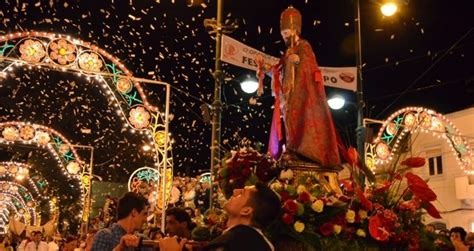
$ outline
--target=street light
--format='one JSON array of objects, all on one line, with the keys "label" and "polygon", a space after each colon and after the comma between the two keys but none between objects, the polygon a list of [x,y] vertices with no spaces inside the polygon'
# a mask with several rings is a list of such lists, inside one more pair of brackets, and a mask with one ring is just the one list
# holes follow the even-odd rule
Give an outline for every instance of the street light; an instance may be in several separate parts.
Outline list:
[{"label": "street light", "polygon": [[[365,129],[364,131],[363,122],[364,110],[365,104],[363,98],[363,93],[362,60],[362,48],[361,44],[362,40],[361,31],[360,0],[355,0],[354,4],[355,20],[354,18],[356,39],[355,40],[356,63],[357,73],[357,96],[356,94],[357,102],[357,127],[356,131],[357,141],[357,151],[363,162],[365,162],[364,147]],[[398,8],[394,1],[395,0],[387,0],[381,9],[383,14],[394,14]]]},{"label": "street light", "polygon": [[335,95],[331,97],[327,100],[329,107],[334,110],[338,110],[342,108],[345,104],[345,98],[340,95]]},{"label": "street light", "polygon": [[388,2],[383,3],[380,9],[383,15],[388,17],[393,15],[397,12],[398,8],[396,2],[392,1],[388,1]]},{"label": "street light", "polygon": [[254,93],[257,91],[258,87],[258,82],[256,80],[252,79],[247,79],[240,83],[241,88],[244,92],[249,94]]}]

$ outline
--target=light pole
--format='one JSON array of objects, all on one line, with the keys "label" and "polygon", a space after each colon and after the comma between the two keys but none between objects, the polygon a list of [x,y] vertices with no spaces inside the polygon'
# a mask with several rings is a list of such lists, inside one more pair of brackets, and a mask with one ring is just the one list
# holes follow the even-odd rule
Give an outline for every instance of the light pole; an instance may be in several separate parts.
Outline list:
[{"label": "light pole", "polygon": [[364,151],[364,137],[363,126],[364,106],[365,106],[363,98],[363,89],[362,66],[362,58],[361,39],[360,16],[360,0],[355,0],[355,21],[355,31],[356,35],[355,44],[356,59],[357,77],[357,87],[356,91],[357,105],[357,127],[356,131],[357,141],[357,150],[363,161],[365,162]]},{"label": "light pole", "polygon": [[212,116],[211,156],[211,161],[210,166],[211,176],[210,199],[210,206],[212,209],[213,186],[214,178],[212,174],[219,162],[220,158],[220,153],[219,149],[221,140],[221,135],[220,131],[221,127],[221,110],[222,106],[221,99],[221,87],[223,76],[222,68],[222,64],[220,59],[221,55],[222,33],[222,12],[223,8],[222,3],[223,0],[217,0],[217,16],[216,25],[214,26],[214,30],[216,34],[215,63],[215,70],[213,76],[215,81],[214,88],[214,99],[211,110]]},{"label": "light pole", "polygon": [[223,0],[217,0],[217,19],[204,19],[204,25],[211,35],[215,34],[216,39],[215,58],[215,70],[213,74],[214,80],[214,100],[212,104],[211,111],[212,118],[211,122],[212,126],[211,147],[211,160],[210,167],[211,177],[210,200],[210,207],[212,207],[213,186],[214,178],[213,173],[220,160],[221,126],[221,113],[222,109],[221,94],[221,87],[224,75],[222,71],[221,54],[222,37],[223,33],[230,33],[238,26],[234,23],[227,25],[222,25]]}]

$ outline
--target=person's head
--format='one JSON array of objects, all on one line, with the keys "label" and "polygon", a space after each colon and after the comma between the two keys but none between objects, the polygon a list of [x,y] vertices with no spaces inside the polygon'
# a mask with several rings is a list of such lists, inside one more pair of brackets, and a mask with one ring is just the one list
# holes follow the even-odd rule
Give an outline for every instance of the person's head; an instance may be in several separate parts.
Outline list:
[{"label": "person's head", "polygon": [[42,235],[41,231],[34,231],[31,233],[31,237],[32,241],[37,242],[41,241],[42,237]]},{"label": "person's head", "polygon": [[278,197],[272,190],[262,183],[258,183],[254,186],[247,186],[242,189],[234,189],[233,195],[225,205],[225,210],[227,211],[229,219],[242,219],[250,222],[250,225],[260,228],[270,223],[277,218],[280,210],[280,202]]},{"label": "person's head", "polygon": [[425,230],[426,232],[433,233],[435,232],[435,227],[432,225],[428,224],[427,226],[426,224]]},{"label": "person's head", "polygon": [[288,7],[288,8],[281,13],[280,20],[280,29],[282,37],[284,40],[286,45],[289,46],[291,42],[291,37],[298,37],[301,33],[302,21],[302,17],[299,11],[291,6]]},{"label": "person's head", "polygon": [[163,238],[164,234],[162,232],[160,228],[156,227],[151,229],[150,228],[150,232],[149,236],[151,240],[161,240],[159,239]]},{"label": "person's head", "polygon": [[189,215],[184,209],[175,207],[173,208],[169,208],[166,212],[166,233],[172,235],[170,236],[175,236],[189,238],[193,224]]},{"label": "person's head", "polygon": [[129,192],[124,194],[122,198],[118,201],[117,214],[117,221],[125,220],[125,219],[129,220],[132,225],[133,230],[137,230],[140,229],[147,218],[148,204],[147,200],[143,197],[133,192]]},{"label": "person's head", "polygon": [[453,227],[455,228],[451,228],[450,233],[450,238],[453,242],[453,240],[457,240],[463,242],[465,239],[467,233],[466,232],[462,227]]},{"label": "person's head", "polygon": [[193,208],[189,207],[188,207],[184,208],[184,209],[188,215],[191,217],[189,218],[194,218],[195,216]]},{"label": "person's head", "polygon": [[200,208],[196,208],[195,207],[194,212],[195,217],[203,215],[202,214]]}]

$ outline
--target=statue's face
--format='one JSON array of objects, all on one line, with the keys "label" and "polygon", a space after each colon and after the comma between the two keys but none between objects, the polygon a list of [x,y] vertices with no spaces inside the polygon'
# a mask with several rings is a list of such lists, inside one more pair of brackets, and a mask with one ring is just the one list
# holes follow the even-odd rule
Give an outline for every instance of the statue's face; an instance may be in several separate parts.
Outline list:
[{"label": "statue's face", "polygon": [[281,30],[281,34],[284,41],[287,46],[290,46],[291,40],[292,39],[290,39],[292,35],[296,35],[296,31],[291,29],[283,29],[285,30]]}]

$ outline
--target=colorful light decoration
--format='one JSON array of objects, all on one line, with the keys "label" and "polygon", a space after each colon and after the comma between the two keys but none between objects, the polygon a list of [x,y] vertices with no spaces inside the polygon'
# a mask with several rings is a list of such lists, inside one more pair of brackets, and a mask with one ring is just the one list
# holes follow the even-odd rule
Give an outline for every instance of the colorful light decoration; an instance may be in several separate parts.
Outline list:
[{"label": "colorful light decoration", "polygon": [[[75,70],[79,70],[80,73],[88,75],[95,75],[94,71],[90,72],[84,68],[80,67],[76,55],[81,55],[86,51],[88,54],[82,64],[95,65],[92,69],[97,69],[100,64],[106,65],[105,60],[112,62],[106,67],[111,70],[118,77],[120,73],[124,73],[128,77],[133,77],[132,73],[128,70],[120,60],[107,52],[103,49],[84,41],[60,34],[47,32],[29,31],[27,32],[15,32],[0,36],[0,44],[4,44],[0,49],[4,49],[0,56],[9,58],[14,61],[15,57],[10,57],[15,55],[15,48],[20,48],[20,55],[34,55],[35,60],[27,60],[26,56],[17,58],[19,59],[15,62],[22,63],[44,63],[47,65],[52,62],[64,67]],[[150,104],[145,95],[142,88],[138,82],[134,82],[133,84],[145,107],[152,112],[157,112],[158,108]],[[44,53],[44,47],[48,47],[48,54]],[[91,58],[91,54],[96,55]],[[13,42],[13,44],[8,43]]]},{"label": "colorful light decoration", "polygon": [[[431,133],[435,136],[445,138],[457,160],[460,167],[467,174],[474,175],[474,162],[473,164],[474,155],[466,141],[464,140],[459,131],[445,116],[434,111],[421,107],[407,107],[392,114],[383,124],[379,131],[377,136],[371,144],[366,144],[366,155],[365,160],[368,167],[373,170],[379,165],[387,164],[391,162],[393,157],[399,150],[401,140],[409,134],[418,132]],[[404,128],[400,132],[398,128]]]},{"label": "colorful light decoration", "polygon": [[200,183],[207,183],[211,184],[211,174],[210,172],[206,172],[206,173],[201,174],[198,179]]},{"label": "colorful light decoration", "polygon": [[[80,76],[93,77],[103,83],[99,85],[112,103],[124,123],[124,127],[130,127],[130,132],[145,134],[152,143],[152,149],[155,154],[155,166],[173,167],[171,140],[167,146],[155,144],[155,133],[168,128],[164,113],[160,113],[157,107],[150,104],[147,99],[140,84],[127,68],[115,57],[98,47],[87,42],[64,35],[46,32],[16,32],[0,36],[0,50],[0,59],[4,62],[10,62],[3,71],[12,69],[12,67],[26,65],[30,68],[35,66],[39,68],[44,66],[51,69],[56,70],[75,72]],[[35,56],[35,60],[29,60],[17,49],[23,45],[23,52],[27,46],[34,44],[30,42],[26,44],[26,40],[36,41],[34,50],[29,50],[30,54]],[[43,143],[49,142],[45,135],[40,135]],[[42,48],[47,48],[45,55],[39,54]]]},{"label": "colorful light decoration", "polygon": [[[36,144],[37,146],[47,148],[55,157],[60,165],[63,169],[64,174],[70,177],[71,175],[67,171],[68,169],[64,166],[69,164],[71,162],[77,163],[81,169],[84,164],[71,144],[62,134],[48,127],[42,125],[13,121],[0,123],[0,131],[2,131],[2,137],[0,137],[0,143],[12,144],[13,143],[32,144]],[[16,132],[23,131],[30,131],[33,130],[33,132],[29,132],[30,135],[36,135],[31,139],[25,140]],[[59,143],[56,143],[51,140],[55,137]],[[80,170],[76,170],[76,175]],[[65,152],[66,147],[69,151]]]},{"label": "colorful light decoration", "polygon": [[[75,179],[78,181],[81,192],[81,205],[84,205],[85,199],[90,193],[88,184],[85,184],[82,178],[84,175],[88,175],[88,166],[81,160],[72,144],[61,134],[55,130],[45,126],[36,124],[13,121],[0,123],[0,131],[2,131],[2,135],[7,134],[8,135],[15,131],[21,131],[22,128],[27,127],[33,128],[35,137],[29,140],[24,140],[19,137],[14,137],[10,136],[9,138],[15,140],[9,140],[3,137],[0,137],[0,144],[13,144],[17,143],[26,144],[30,144],[47,149],[55,158],[63,173],[66,177]],[[89,213],[89,207],[83,207],[81,214],[88,217]],[[65,152],[66,147],[69,151]]]},{"label": "colorful light decoration", "polygon": [[26,224],[37,225],[36,209],[35,208],[37,204],[33,197],[26,188],[19,184],[12,182],[4,181],[0,181],[0,197],[1,201],[5,201],[10,202],[17,208],[16,213],[20,215],[24,216],[24,223]]}]

